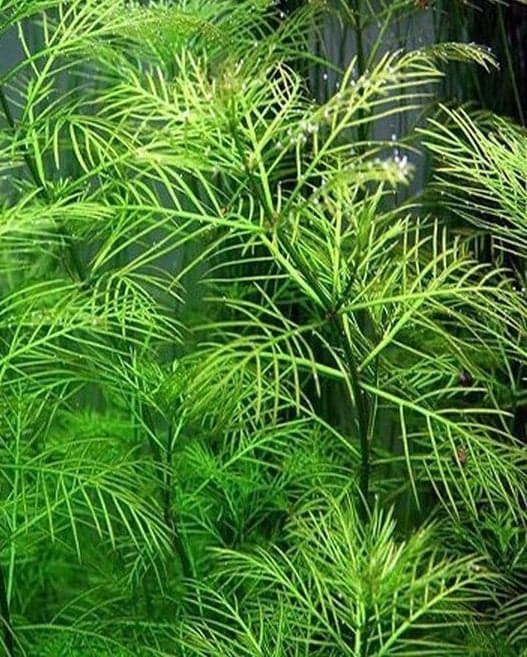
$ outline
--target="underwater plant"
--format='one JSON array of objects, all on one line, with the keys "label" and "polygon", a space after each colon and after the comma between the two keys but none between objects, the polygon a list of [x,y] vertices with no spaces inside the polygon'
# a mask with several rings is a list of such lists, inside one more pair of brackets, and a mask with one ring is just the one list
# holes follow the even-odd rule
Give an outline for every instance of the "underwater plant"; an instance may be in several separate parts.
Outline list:
[{"label": "underwater plant", "polygon": [[[525,355],[526,298],[517,285],[525,276],[507,256],[525,243],[523,131],[503,119],[438,103],[449,61],[490,69],[496,62],[486,47],[451,41],[393,50],[382,47],[384,31],[423,12],[414,0],[365,4],[312,1],[293,9],[267,0],[186,0],[140,3],[112,0],[0,0],[0,48],[16,36],[20,57],[0,74],[0,430],[1,470],[0,631],[6,655],[261,655],[381,657],[391,655],[517,655],[525,646],[525,479],[522,378]],[[340,67],[317,45],[345,7],[346,21],[378,21],[376,47],[356,30],[357,53]],[[432,181],[416,193],[409,186],[427,158],[432,161]],[[479,258],[483,238],[492,240],[504,257]],[[408,118],[404,133],[384,134],[381,126]]]}]

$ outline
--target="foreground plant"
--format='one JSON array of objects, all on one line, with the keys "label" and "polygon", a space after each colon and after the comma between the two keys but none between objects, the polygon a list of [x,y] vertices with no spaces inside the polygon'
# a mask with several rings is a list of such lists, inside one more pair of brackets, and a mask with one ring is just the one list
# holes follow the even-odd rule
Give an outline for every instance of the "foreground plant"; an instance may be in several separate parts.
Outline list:
[{"label": "foreground plant", "polygon": [[[441,78],[440,64],[449,58],[493,65],[487,50],[456,43],[376,57],[367,73],[356,60],[339,73],[339,91],[322,104],[314,102],[301,70],[310,59],[309,36],[320,27],[328,8],[315,2],[286,18],[267,1],[130,4],[56,1],[0,4],[5,29],[16,24],[27,58],[1,78],[4,119],[0,155],[5,191],[1,225],[0,375],[2,387],[3,519],[1,609],[7,654],[175,654],[276,653],[372,656],[403,654],[493,654],[489,619],[510,590],[509,565],[492,558],[489,538],[477,542],[475,528],[505,516],[515,530],[523,525],[524,450],[510,424],[512,364],[523,357],[525,305],[506,266],[480,263],[473,255],[475,239],[447,221],[441,203],[425,214],[418,199],[398,203],[396,191],[411,180],[418,141],[373,141],[373,124],[411,110],[433,110],[430,90]],[[32,51],[24,34],[29,16],[39,26],[41,45]],[[440,532],[427,517],[438,516],[447,528]],[[498,630],[507,637],[507,617]]]}]

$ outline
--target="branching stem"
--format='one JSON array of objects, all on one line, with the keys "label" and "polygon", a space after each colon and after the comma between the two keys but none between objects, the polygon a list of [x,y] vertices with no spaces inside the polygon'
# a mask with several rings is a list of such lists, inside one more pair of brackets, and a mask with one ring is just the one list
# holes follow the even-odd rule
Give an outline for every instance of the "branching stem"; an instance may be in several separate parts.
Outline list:
[{"label": "branching stem", "polygon": [[[328,296],[303,257],[294,247],[286,235],[282,234],[280,238],[286,249],[288,255],[322,304],[326,307],[326,316],[330,319],[333,329],[334,336],[345,352],[348,372],[350,377],[352,403],[355,407],[357,414],[357,427],[359,435],[361,458],[361,465],[359,481],[360,505],[365,522],[369,515],[369,504],[370,458],[369,419],[367,404],[359,379],[359,373],[346,334],[343,318],[328,301]],[[273,223],[277,220],[273,215],[273,208],[269,206],[248,163],[243,145],[240,141],[237,129],[234,107],[231,107],[231,129],[237,150],[243,162],[251,190],[260,201],[268,220]],[[345,297],[338,300],[340,310]]]}]

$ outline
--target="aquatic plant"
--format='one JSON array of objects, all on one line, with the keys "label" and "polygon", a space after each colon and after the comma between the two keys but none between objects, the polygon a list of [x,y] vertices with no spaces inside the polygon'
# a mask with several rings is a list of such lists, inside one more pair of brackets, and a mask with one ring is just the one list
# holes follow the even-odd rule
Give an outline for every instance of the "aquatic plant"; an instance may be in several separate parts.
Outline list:
[{"label": "aquatic plant", "polygon": [[[524,377],[526,300],[517,284],[525,276],[508,261],[512,233],[524,243],[523,132],[502,119],[439,106],[436,93],[450,60],[490,69],[495,59],[484,47],[454,41],[356,56],[341,69],[313,47],[336,8],[314,1],[290,12],[267,0],[186,0],[143,4],[113,0],[0,0],[1,34],[16,29],[23,56],[0,76],[1,133],[0,308],[0,447],[2,455],[0,610],[6,655],[351,655],[358,657],[396,655],[517,654],[525,642],[527,627],[518,621],[525,605],[525,456],[518,416],[526,401],[517,382]],[[432,183],[416,196],[404,191],[423,162],[422,153],[436,159]],[[379,28],[422,8],[402,0],[380,5]],[[404,135],[378,136],[376,126],[406,114],[413,118]],[[491,237],[505,255],[485,261],[477,257],[482,236]],[[335,85],[323,98],[312,86],[313,70]]]}]

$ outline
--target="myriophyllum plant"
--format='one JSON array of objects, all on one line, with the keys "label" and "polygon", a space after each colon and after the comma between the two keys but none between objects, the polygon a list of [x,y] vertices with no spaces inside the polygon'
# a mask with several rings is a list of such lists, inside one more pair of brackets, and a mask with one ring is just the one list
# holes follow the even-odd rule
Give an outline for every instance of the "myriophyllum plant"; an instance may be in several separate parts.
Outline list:
[{"label": "myriophyllum plant", "polygon": [[[0,597],[4,649],[8,655],[223,655],[232,653],[349,656],[493,654],[488,646],[503,644],[503,653],[519,644],[521,632],[508,636],[507,616],[489,624],[503,600],[515,615],[510,573],[522,572],[523,555],[490,554],[503,517],[520,545],[524,511],[524,451],[509,423],[512,364],[524,355],[525,299],[515,292],[508,267],[481,264],[473,256],[475,233],[451,219],[439,196],[432,210],[417,198],[399,204],[396,192],[411,181],[417,161],[418,136],[373,141],[373,125],[411,111],[423,116],[436,111],[433,92],[449,59],[493,66],[488,50],[456,42],[371,56],[367,72],[355,58],[339,72],[339,88],[324,101],[314,101],[305,70],[325,61],[309,48],[333,8],[318,1],[288,13],[266,0],[195,0],[139,4],[110,0],[0,1],[2,48],[16,34],[23,56],[0,77],[2,205],[0,215],[0,423],[2,527]],[[442,124],[429,123],[427,130],[440,138]],[[379,21],[392,20],[393,13],[380,8]]]}]

